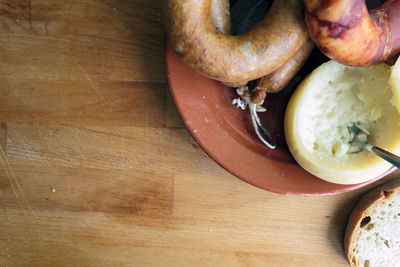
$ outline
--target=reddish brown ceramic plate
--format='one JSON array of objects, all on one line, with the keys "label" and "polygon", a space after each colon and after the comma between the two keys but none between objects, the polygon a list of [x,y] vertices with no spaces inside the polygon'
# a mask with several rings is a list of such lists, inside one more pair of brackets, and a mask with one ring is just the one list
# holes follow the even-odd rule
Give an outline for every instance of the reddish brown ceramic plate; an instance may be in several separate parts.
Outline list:
[{"label": "reddish brown ceramic plate", "polygon": [[207,154],[232,174],[251,184],[269,191],[290,195],[314,196],[338,194],[358,189],[383,177],[392,172],[393,168],[383,175],[365,183],[352,185],[342,185],[329,183],[315,177],[304,170],[295,162],[288,150],[284,137],[283,122],[284,114],[290,93],[284,91],[275,95],[269,95],[264,106],[268,111],[264,113],[259,113],[262,124],[267,127],[270,134],[277,144],[277,149],[271,150],[264,146],[257,138],[253,130],[247,110],[243,111],[231,104],[232,100],[237,97],[232,89],[225,86],[221,83],[207,78],[197,73],[188,67],[181,61],[173,50],[167,47],[166,53],[167,69],[170,90],[176,106],[186,126],[196,141]]}]

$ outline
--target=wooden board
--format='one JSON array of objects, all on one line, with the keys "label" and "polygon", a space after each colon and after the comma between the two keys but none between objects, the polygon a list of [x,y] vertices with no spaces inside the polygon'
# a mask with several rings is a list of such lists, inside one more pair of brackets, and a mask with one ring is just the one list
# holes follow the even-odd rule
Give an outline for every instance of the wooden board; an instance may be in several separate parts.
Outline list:
[{"label": "wooden board", "polygon": [[[338,196],[312,198],[283,196],[258,189],[230,175],[204,153],[184,128],[168,92],[164,58],[165,39],[161,22],[161,0],[113,0],[49,1],[39,0],[0,0],[0,9],[0,266],[279,266],[347,266],[342,243],[344,227],[351,209],[361,194],[373,186]],[[399,177],[399,172],[395,172],[388,179]]]}]

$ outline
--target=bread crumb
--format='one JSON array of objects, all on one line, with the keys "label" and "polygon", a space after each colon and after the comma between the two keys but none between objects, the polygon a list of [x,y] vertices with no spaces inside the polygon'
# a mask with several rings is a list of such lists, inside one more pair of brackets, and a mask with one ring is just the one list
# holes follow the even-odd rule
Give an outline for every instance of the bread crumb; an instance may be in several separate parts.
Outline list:
[{"label": "bread crumb", "polygon": [[52,193],[56,192],[55,188],[53,188],[52,187],[51,192],[54,192]]}]

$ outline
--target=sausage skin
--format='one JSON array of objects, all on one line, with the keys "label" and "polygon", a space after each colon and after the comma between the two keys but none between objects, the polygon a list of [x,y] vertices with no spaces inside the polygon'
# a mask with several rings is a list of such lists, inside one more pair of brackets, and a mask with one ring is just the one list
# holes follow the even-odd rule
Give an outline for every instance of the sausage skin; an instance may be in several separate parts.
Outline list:
[{"label": "sausage skin", "polygon": [[[261,78],[257,81],[257,85],[251,92],[251,101],[255,104],[262,105],[266,97],[266,93],[275,93],[281,91],[290,81],[303,65],[314,47],[313,41],[308,40],[296,53],[292,58],[277,70]],[[213,25],[220,31],[224,33],[231,34],[232,30],[230,16],[230,0],[212,0],[211,5],[211,17]],[[234,84],[224,83],[228,86],[233,87],[242,87],[246,85],[246,82],[242,83],[232,83]]]},{"label": "sausage skin", "polygon": [[251,101],[255,104],[262,105],[265,99],[267,93],[276,93],[281,91],[284,87],[288,85],[291,80],[301,68],[312,51],[314,47],[314,43],[310,40],[306,42],[292,58],[277,70],[265,76],[258,80],[256,86],[253,90],[251,94]]},{"label": "sausage skin", "polygon": [[324,54],[333,59],[343,64],[357,66],[365,66],[384,61],[400,52],[400,0],[389,0],[377,8],[369,12],[364,0],[305,0],[306,14],[306,21],[310,36]]},{"label": "sausage skin", "polygon": [[[233,30],[232,27],[230,9],[230,0],[211,0],[211,7],[210,11],[212,23],[216,29],[223,33],[228,34],[232,34]],[[244,81],[240,82],[235,82],[231,83],[227,82],[224,82],[225,85],[229,87],[242,87],[246,85],[248,81]]]},{"label": "sausage skin", "polygon": [[211,9],[210,7],[211,17],[212,23],[216,29],[223,33],[228,34],[232,34],[232,26],[230,12],[230,0],[211,0]]},{"label": "sausage skin", "polygon": [[276,70],[290,59],[308,39],[308,35],[302,12],[302,5],[300,0],[275,0],[270,10],[263,20],[256,25],[253,29],[243,35],[233,36],[222,33],[213,26],[210,13],[211,0],[165,0],[164,5],[166,9],[168,37],[170,44],[181,57],[185,63],[200,73],[208,77],[228,83],[242,83],[259,78]]}]

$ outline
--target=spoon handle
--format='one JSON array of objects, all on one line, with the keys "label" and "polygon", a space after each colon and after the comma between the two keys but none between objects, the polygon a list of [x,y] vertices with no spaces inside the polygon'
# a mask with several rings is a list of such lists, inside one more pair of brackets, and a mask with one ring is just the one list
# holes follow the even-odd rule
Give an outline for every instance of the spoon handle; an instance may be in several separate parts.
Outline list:
[{"label": "spoon handle", "polygon": [[400,157],[393,154],[387,151],[375,146],[372,146],[369,148],[368,149],[380,157],[384,159],[392,164],[396,167],[400,169]]}]

